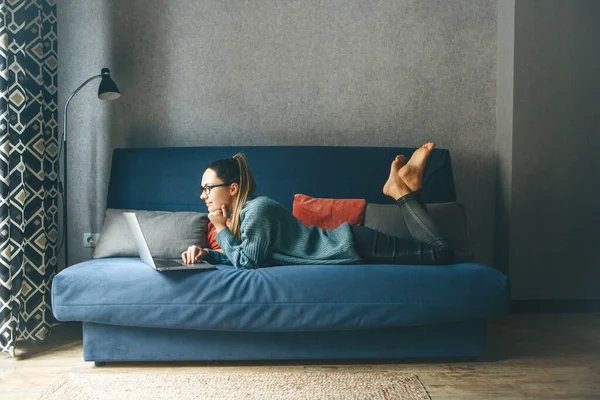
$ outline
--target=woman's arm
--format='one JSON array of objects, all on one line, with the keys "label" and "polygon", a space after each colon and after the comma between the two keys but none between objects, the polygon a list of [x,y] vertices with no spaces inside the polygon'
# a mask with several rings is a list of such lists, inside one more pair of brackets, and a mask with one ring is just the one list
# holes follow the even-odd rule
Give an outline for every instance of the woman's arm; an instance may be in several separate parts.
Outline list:
[{"label": "woman's arm", "polygon": [[211,264],[215,265],[216,264],[233,265],[226,255],[222,252],[209,249],[205,249],[207,250],[207,254],[204,259],[206,261]]},{"label": "woman's arm", "polygon": [[221,229],[217,234],[216,239],[224,253],[234,267],[241,269],[255,269],[265,265],[270,258],[271,248],[271,220],[273,219],[268,217],[268,213],[264,213],[257,209],[254,209],[246,211],[241,223],[241,243],[238,243],[234,236],[228,228]]}]

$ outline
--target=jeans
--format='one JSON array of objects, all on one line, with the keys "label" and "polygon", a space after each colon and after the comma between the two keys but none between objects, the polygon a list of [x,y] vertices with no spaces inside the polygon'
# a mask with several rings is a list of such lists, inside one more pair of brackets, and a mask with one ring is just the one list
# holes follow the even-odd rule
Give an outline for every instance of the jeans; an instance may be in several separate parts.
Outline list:
[{"label": "jeans", "polygon": [[427,208],[421,198],[421,189],[399,198],[396,202],[400,209],[411,236],[407,238],[394,237],[373,229],[362,226],[351,226],[354,242],[354,248],[365,263],[419,265],[442,265],[454,263],[454,252],[448,243],[440,234],[439,230],[427,212]]}]

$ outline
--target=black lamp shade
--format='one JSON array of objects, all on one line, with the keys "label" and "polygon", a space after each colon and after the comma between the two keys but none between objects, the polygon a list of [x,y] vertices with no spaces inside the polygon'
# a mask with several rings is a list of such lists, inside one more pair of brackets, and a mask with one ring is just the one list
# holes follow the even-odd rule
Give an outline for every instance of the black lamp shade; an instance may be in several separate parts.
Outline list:
[{"label": "black lamp shade", "polygon": [[101,71],[102,78],[99,86],[98,93],[98,97],[103,100],[113,100],[117,99],[121,96],[119,90],[117,86],[110,76],[110,70],[107,68],[103,68]]}]

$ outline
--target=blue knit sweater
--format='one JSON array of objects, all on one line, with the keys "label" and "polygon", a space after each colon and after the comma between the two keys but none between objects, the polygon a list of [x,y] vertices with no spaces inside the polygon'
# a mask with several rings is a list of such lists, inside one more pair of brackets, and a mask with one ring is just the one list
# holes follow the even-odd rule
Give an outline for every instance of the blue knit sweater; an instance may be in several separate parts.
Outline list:
[{"label": "blue knit sweater", "polygon": [[326,230],[313,226],[307,227],[301,222],[287,209],[277,202],[267,197],[250,197],[241,209],[241,243],[238,242],[228,228],[222,229],[216,236],[216,240],[224,252],[209,250],[205,260],[212,264],[228,264],[240,269],[253,269],[267,266],[297,264],[356,264],[362,262],[354,248],[351,229],[349,223],[344,223],[336,228]]}]

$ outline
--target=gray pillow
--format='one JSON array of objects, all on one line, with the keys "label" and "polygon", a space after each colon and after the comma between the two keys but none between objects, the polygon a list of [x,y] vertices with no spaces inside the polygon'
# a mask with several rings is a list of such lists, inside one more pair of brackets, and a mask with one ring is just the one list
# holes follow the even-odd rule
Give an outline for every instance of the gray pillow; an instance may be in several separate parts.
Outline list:
[{"label": "gray pillow", "polygon": [[116,209],[107,209],[101,232],[96,246],[93,252],[93,258],[139,256],[125,218],[122,213],[128,211],[134,211],[137,217],[148,246],[153,257],[164,258],[179,258],[182,252],[192,245],[207,247],[207,233],[208,217],[206,213],[194,212],[174,212]]},{"label": "gray pillow", "polygon": [[[430,203],[426,204],[429,214],[437,225],[442,235],[454,249],[456,257],[456,262],[461,262],[473,260],[473,255],[468,234],[467,219],[465,208],[462,204],[454,202],[446,203]],[[386,234],[403,238],[411,238],[410,234],[398,206],[368,203],[365,211],[364,226],[381,231]]]}]

